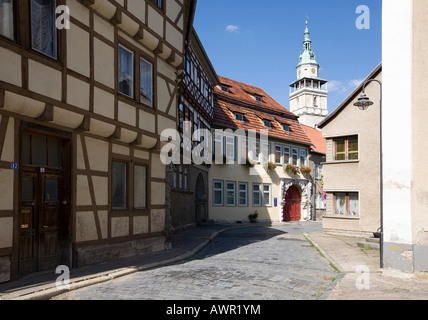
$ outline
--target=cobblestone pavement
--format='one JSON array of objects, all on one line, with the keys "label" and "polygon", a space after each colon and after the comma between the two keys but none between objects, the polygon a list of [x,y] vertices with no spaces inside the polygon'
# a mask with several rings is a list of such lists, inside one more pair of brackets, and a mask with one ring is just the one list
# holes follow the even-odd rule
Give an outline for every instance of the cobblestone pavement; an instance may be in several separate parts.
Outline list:
[{"label": "cobblestone pavement", "polygon": [[205,249],[188,261],[173,265],[136,273],[104,283],[80,289],[54,298],[56,300],[213,300],[219,299],[226,300],[306,300],[325,299],[338,275],[327,260],[306,240],[302,233],[315,231],[322,227],[318,224],[309,222],[283,226],[238,228],[223,232]]}]

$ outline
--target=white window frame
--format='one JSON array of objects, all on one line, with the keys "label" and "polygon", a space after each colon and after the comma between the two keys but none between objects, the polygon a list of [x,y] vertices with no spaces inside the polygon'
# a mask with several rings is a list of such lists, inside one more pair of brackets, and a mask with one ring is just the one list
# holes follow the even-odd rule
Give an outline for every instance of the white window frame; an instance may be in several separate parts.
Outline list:
[{"label": "white window frame", "polygon": [[[299,150],[296,148],[292,148],[291,155],[291,163],[294,165],[298,166],[299,164]],[[296,155],[296,162],[294,162],[294,155]]]},{"label": "white window frame", "polygon": [[[213,201],[212,199],[213,206],[224,206],[224,181],[222,180],[213,180],[213,191],[212,195],[213,197]],[[215,194],[216,192],[220,192],[221,196],[220,195],[221,203],[216,203],[215,200],[216,199]],[[221,187],[220,188],[216,188],[215,185],[216,183],[220,183],[221,185]]]},{"label": "white window frame", "polygon": [[[241,207],[248,207],[248,183],[246,182],[239,182],[238,185],[238,206]],[[244,194],[245,204],[241,204],[241,194]],[[241,186],[245,186],[245,190],[241,190]]]},{"label": "white window frame", "polygon": [[[216,156],[216,152],[219,151],[221,152],[220,156],[223,156],[224,154],[224,135],[216,130],[213,130],[213,135],[214,137],[212,141],[213,141],[213,147],[212,154]],[[220,150],[216,150],[216,143],[220,143],[220,148],[217,148]]]},{"label": "white window frame", "polygon": [[[236,205],[236,182],[232,181],[226,181],[225,196],[225,205],[228,207],[235,207]],[[228,203],[229,197],[229,193],[233,193],[233,203]],[[233,188],[230,188],[230,186],[233,186]]]}]

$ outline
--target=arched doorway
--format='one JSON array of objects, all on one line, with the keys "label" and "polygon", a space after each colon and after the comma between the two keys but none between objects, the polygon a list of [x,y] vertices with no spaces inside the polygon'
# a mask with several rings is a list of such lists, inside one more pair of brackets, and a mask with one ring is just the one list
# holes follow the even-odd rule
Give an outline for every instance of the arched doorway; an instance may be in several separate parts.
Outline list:
[{"label": "arched doorway", "polygon": [[300,192],[298,188],[294,186],[290,186],[287,191],[287,192],[285,196],[285,204],[283,210],[283,218],[284,222],[288,222],[299,221],[301,220],[301,196]]},{"label": "arched doorway", "polygon": [[195,195],[195,221],[197,225],[199,225],[207,220],[207,203],[208,205],[207,198],[206,189],[204,181],[202,174],[199,174],[196,182]]}]

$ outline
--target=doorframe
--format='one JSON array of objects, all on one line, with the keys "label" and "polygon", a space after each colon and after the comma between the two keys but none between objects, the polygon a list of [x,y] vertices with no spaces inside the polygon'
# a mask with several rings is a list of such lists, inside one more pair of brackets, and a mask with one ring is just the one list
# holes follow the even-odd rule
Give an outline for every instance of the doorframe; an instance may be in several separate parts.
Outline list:
[{"label": "doorframe", "polygon": [[57,138],[63,141],[63,145],[62,152],[64,152],[63,160],[64,172],[65,199],[61,199],[61,201],[66,200],[67,204],[64,210],[66,229],[64,239],[68,246],[67,251],[63,256],[71,270],[73,259],[72,251],[73,239],[73,210],[74,196],[72,191],[74,186],[72,177],[74,172],[75,163],[73,155],[74,151],[73,147],[74,135],[68,132],[51,128],[28,122],[16,120],[15,125],[15,161],[19,163],[19,169],[15,173],[15,193],[14,200],[15,204],[14,221],[14,240],[12,253],[11,270],[11,278],[16,279],[25,275],[20,273],[20,221],[22,184],[21,181],[23,173],[22,154],[22,138],[24,133],[32,133],[41,135],[47,137]]},{"label": "doorframe", "polygon": [[[281,204],[280,221],[283,222],[284,220],[284,215],[285,197],[288,190],[291,186],[295,186],[299,190],[301,197],[301,221],[305,218],[305,210],[309,210],[309,200],[310,200],[309,196],[310,190],[308,190],[308,186],[310,186],[310,181],[301,179],[282,179],[281,184]],[[309,214],[306,212],[306,216]]]}]

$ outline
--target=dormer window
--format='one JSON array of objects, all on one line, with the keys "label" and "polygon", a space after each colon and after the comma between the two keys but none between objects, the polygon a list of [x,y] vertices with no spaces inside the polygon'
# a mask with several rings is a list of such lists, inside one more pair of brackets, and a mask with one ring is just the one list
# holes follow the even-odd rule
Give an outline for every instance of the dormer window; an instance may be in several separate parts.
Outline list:
[{"label": "dormer window", "polygon": [[285,124],[283,124],[282,127],[285,132],[290,132],[290,126]]},{"label": "dormer window", "polygon": [[272,122],[268,120],[263,120],[263,123],[265,127],[271,128],[272,126]]},{"label": "dormer window", "polygon": [[230,93],[229,87],[227,86],[221,86],[221,90],[224,92]]},{"label": "dormer window", "polygon": [[235,113],[235,119],[238,121],[244,121],[244,115],[240,113]]},{"label": "dormer window", "polygon": [[261,102],[263,101],[262,96],[256,95],[254,96],[256,101]]}]

